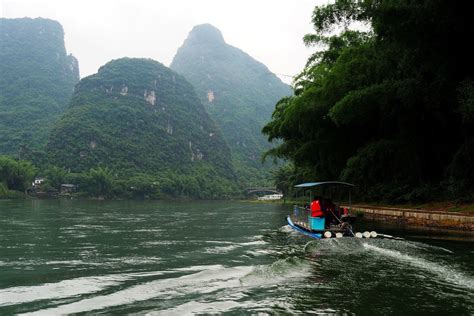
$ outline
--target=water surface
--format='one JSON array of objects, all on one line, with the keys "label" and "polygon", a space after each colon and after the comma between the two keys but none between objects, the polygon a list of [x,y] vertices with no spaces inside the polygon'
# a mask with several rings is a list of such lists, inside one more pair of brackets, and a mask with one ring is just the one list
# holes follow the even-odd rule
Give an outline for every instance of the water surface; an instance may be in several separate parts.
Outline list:
[{"label": "water surface", "polygon": [[[377,231],[404,234],[407,240],[340,239],[313,241],[294,232],[285,225],[284,217],[290,207],[278,205],[235,202],[169,202],[35,200],[31,201],[0,201],[0,314],[20,314],[49,315],[75,313],[84,314],[113,314],[164,315],[207,314],[303,314],[358,315],[380,314],[387,315],[472,315],[474,311],[474,248],[472,242],[422,239],[385,225]],[[358,227],[372,229],[375,223],[364,222]]]}]

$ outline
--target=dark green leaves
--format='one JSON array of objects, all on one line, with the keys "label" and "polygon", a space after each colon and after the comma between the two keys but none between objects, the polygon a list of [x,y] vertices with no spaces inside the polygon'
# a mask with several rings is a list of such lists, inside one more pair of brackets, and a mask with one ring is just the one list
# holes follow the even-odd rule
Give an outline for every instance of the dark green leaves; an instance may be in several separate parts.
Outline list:
[{"label": "dark green leaves", "polygon": [[23,191],[31,186],[31,182],[35,173],[35,168],[30,164],[32,163],[22,160],[18,161],[6,156],[0,156],[0,181],[6,189],[10,190]]},{"label": "dark green leaves", "polygon": [[[311,56],[305,68],[295,81],[295,96],[281,100],[277,105],[271,120],[262,131],[272,140],[282,140],[281,144],[267,152],[266,154],[290,159],[300,174],[313,177],[305,180],[331,180],[338,178],[358,184],[361,195],[368,199],[385,199],[398,202],[416,199],[426,199],[441,185],[449,185],[450,197],[468,194],[472,176],[472,141],[474,132],[473,119],[473,58],[466,55],[465,39],[472,37],[473,24],[471,3],[455,4],[448,1],[344,1],[315,8],[313,18],[315,33],[305,36],[305,44],[310,45],[321,44],[325,47]],[[370,23],[371,32],[358,32],[348,28],[355,23]],[[337,29],[343,30],[335,35]]]}]

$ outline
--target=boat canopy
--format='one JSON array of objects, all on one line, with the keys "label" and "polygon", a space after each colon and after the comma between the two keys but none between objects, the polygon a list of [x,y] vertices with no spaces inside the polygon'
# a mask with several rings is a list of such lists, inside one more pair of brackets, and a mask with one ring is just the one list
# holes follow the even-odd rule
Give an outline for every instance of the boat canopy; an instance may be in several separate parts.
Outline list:
[{"label": "boat canopy", "polygon": [[313,182],[298,184],[293,187],[298,188],[307,188],[324,185],[346,186],[350,187],[354,187],[354,185],[349,183],[336,181],[328,181],[326,182]]}]

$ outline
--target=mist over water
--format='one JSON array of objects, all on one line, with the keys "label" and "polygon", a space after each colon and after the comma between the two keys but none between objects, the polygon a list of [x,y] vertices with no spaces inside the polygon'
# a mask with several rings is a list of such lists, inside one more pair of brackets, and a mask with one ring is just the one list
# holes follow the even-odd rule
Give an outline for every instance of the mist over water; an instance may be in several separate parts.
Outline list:
[{"label": "mist over water", "polygon": [[[93,313],[165,315],[207,314],[211,313],[246,314],[264,313],[273,314],[315,313],[324,314],[392,314],[396,315],[445,314],[466,315],[474,314],[474,255],[473,243],[465,241],[432,241],[410,237],[405,240],[339,239],[313,241],[294,232],[285,225],[284,217],[291,207],[269,204],[229,202],[43,201],[0,201],[0,314],[22,314],[45,315],[76,313]],[[361,225],[369,229],[374,224],[365,222]]]}]

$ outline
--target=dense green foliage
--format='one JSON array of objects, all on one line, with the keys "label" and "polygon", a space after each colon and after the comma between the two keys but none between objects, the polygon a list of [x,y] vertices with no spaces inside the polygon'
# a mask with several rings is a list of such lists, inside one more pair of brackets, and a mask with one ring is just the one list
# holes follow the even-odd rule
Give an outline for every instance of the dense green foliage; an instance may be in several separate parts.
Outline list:
[{"label": "dense green foliage", "polygon": [[[295,166],[294,176],[309,180],[327,180],[340,179],[358,184],[360,196],[368,200],[382,199],[394,202],[414,201],[440,198],[474,198],[474,103],[473,58],[467,43],[474,33],[473,4],[469,2],[453,2],[444,0],[426,1],[400,1],[396,0],[374,1],[350,1],[344,0],[314,8],[313,19],[315,34],[305,35],[307,45],[324,45],[324,49],[315,53],[308,61],[307,66],[294,82],[294,96],[283,99],[277,104],[271,120],[263,130],[270,140],[282,140],[281,144],[270,150],[267,154],[291,160]],[[351,30],[353,22],[364,23],[370,31],[364,32]],[[333,34],[336,27],[344,28],[337,36]]]},{"label": "dense green foliage", "polygon": [[0,154],[13,154],[18,155],[21,148],[39,149],[45,144],[52,125],[66,108],[73,91],[74,86],[79,79],[77,60],[71,55],[67,55],[64,43],[64,33],[60,24],[54,21],[40,18],[34,19],[25,18],[19,19],[5,19],[1,18],[0,24]]},{"label": "dense green foliage", "polygon": [[62,168],[61,168],[54,166],[46,166],[48,167],[44,168],[40,171],[40,175],[44,177],[45,179],[45,186],[52,188],[59,191],[61,186],[61,184],[68,183],[67,179],[68,171]]},{"label": "dense green foliage", "polygon": [[179,49],[170,67],[174,70],[183,75],[193,84],[201,100],[209,114],[220,128],[232,152],[233,162],[241,181],[243,185],[261,184],[268,175],[269,166],[263,167],[261,163],[261,156],[264,151],[269,148],[269,144],[261,134],[261,129],[272,113],[275,102],[284,96],[292,94],[290,88],[268,70],[268,68],[239,49],[226,44],[219,30],[208,24],[195,26],[184,43]]},{"label": "dense green foliage", "polygon": [[18,161],[13,159],[7,156],[0,156],[0,197],[6,196],[9,190],[14,191],[24,191],[30,187],[32,181],[36,171],[30,162],[24,161],[22,160]]},{"label": "dense green foliage", "polygon": [[235,177],[228,148],[219,131],[202,106],[191,85],[184,78],[154,60],[124,58],[112,61],[100,68],[97,74],[82,79],[75,89],[70,108],[54,127],[46,148],[49,163],[75,173],[82,173],[87,179],[75,179],[83,183],[82,189],[105,196],[114,195],[114,189],[118,192],[133,191],[135,195],[162,192],[169,195],[188,195],[200,197],[213,197],[220,193],[228,196],[234,188]]}]

